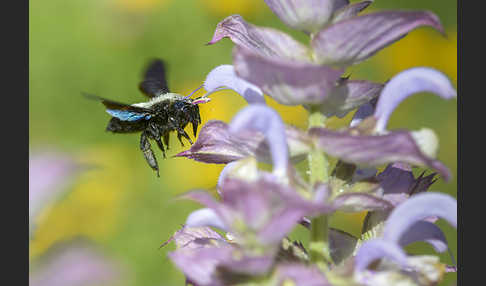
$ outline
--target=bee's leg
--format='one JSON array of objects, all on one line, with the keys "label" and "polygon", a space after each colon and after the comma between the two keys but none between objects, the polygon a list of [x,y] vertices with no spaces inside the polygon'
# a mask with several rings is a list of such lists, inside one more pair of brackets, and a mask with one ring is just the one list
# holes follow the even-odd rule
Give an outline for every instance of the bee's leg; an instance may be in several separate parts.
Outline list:
[{"label": "bee's leg", "polygon": [[141,133],[140,144],[140,148],[142,151],[147,162],[151,168],[157,172],[157,177],[160,177],[159,172],[158,164],[155,156],[151,148],[151,145],[148,139],[146,132],[145,131]]},{"label": "bee's leg", "polygon": [[196,138],[198,126],[199,122],[198,124],[197,120],[195,120],[191,122],[192,124],[193,130],[193,134],[195,138]]},{"label": "bee's leg", "polygon": [[199,110],[199,106],[195,105],[194,106],[191,113],[191,121],[193,128],[193,133],[195,138],[196,138],[198,125],[202,122],[201,121]]},{"label": "bee's leg", "polygon": [[182,147],[184,147],[184,145],[181,138],[181,133],[178,132],[177,137],[179,141],[180,142]]},{"label": "bee's leg", "polygon": [[192,145],[193,143],[189,136],[185,131],[184,129],[180,128],[177,129],[178,134],[178,138],[182,145],[183,146],[184,146],[182,142],[181,137],[182,136],[187,139],[190,143]]},{"label": "bee's leg", "polygon": [[169,137],[170,135],[168,131],[163,137],[164,143],[166,147],[167,150],[169,150]]},{"label": "bee's leg", "polygon": [[160,137],[159,137],[155,139],[160,150],[162,151],[164,159],[166,158],[165,150]]}]

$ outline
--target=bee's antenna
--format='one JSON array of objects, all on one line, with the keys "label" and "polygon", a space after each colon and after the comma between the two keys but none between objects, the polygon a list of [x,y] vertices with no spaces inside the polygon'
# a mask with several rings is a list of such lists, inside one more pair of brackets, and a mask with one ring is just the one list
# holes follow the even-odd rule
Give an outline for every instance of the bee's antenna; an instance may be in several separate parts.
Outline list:
[{"label": "bee's antenna", "polygon": [[203,87],[203,85],[200,86],[193,91],[188,95],[185,97],[183,98],[185,99],[190,97],[197,91]]}]

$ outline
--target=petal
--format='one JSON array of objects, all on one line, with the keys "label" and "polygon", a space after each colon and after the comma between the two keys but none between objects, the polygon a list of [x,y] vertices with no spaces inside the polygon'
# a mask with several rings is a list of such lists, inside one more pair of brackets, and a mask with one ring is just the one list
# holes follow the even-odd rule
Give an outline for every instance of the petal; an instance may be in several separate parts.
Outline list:
[{"label": "petal", "polygon": [[266,246],[275,244],[288,234],[299,222],[305,215],[316,215],[320,213],[329,213],[333,211],[330,205],[320,201],[305,199],[298,194],[295,190],[290,187],[283,185],[273,176],[263,176],[256,181],[252,182],[248,182],[244,180],[232,178],[227,178],[223,184],[222,196],[222,200],[225,207],[237,213],[235,222],[233,232],[237,233],[245,232],[247,237],[249,231],[254,232],[259,242]]},{"label": "petal", "polygon": [[206,96],[214,92],[225,89],[229,89],[233,90],[245,98],[246,101],[251,104],[254,103],[260,103],[265,104],[265,100],[262,91],[256,86],[237,76],[232,65],[220,65],[210,71],[206,78],[204,82],[204,87],[207,92]]},{"label": "petal", "polygon": [[128,277],[127,269],[122,269],[121,265],[117,265],[113,260],[106,256],[91,244],[70,242],[57,245],[46,253],[39,262],[39,267],[34,269],[29,276],[29,285],[36,286],[66,286],[89,285],[116,285]]},{"label": "petal", "polygon": [[283,176],[287,175],[287,167],[289,163],[289,153],[288,149],[284,123],[276,111],[264,105],[253,105],[243,108],[232,120],[228,130],[235,135],[245,130],[258,131],[264,134],[267,142],[269,146],[273,164],[273,173]]},{"label": "petal", "polygon": [[365,270],[370,263],[377,259],[386,258],[394,261],[402,266],[407,266],[407,257],[406,253],[402,250],[398,244],[382,239],[373,239],[368,241],[367,241],[361,246],[357,252],[355,259],[355,266],[357,271],[361,271]]},{"label": "petal", "polygon": [[332,23],[335,23],[357,16],[357,14],[367,8],[373,1],[365,0],[367,1],[356,2],[341,8],[337,11],[335,13],[332,20]]},{"label": "petal", "polygon": [[[207,163],[211,163],[224,164],[251,156],[255,157],[262,162],[271,163],[271,154],[269,146],[264,137],[261,133],[253,131],[247,131],[236,136],[230,133],[228,124],[221,121],[209,120],[202,128],[196,142],[192,145],[190,149],[177,154],[176,157],[185,157]],[[285,132],[292,160],[299,161],[305,158],[305,155],[310,151],[311,142],[307,134],[296,128],[289,126],[285,126]]]},{"label": "petal", "polygon": [[[192,217],[187,219],[187,220],[191,219],[190,226],[204,226],[204,222],[209,223],[205,226],[214,226],[227,231],[235,219],[235,212],[229,208],[214,199],[211,195],[204,191],[200,190],[196,190],[185,193],[179,197],[181,198],[190,199],[204,205],[210,209],[215,213],[213,214],[209,211],[204,211],[200,213],[196,212]],[[197,225],[199,219],[201,224]]]},{"label": "petal", "polygon": [[341,8],[349,3],[347,0],[312,0],[308,1],[292,0],[265,0],[265,2],[269,7],[280,19],[284,23],[291,28],[300,30],[307,33],[314,33],[316,32],[329,21],[334,11]]},{"label": "petal", "polygon": [[311,104],[318,104],[324,102],[334,88],[336,83],[343,71],[326,66],[287,60],[280,58],[263,57],[245,48],[239,47],[235,47],[233,51],[233,61],[237,75],[242,78],[260,87],[264,93],[269,95],[279,103],[288,105]]},{"label": "petal", "polygon": [[273,263],[273,257],[269,255],[265,255],[263,256],[258,256],[254,257],[250,256],[243,257],[242,259],[233,259],[223,264],[226,270],[230,270],[230,272],[247,274],[252,275],[257,275],[266,273],[269,270]]},{"label": "petal", "polygon": [[333,90],[330,95],[320,107],[321,112],[328,117],[333,116],[344,117],[349,112],[367,103],[376,98],[383,88],[384,85],[379,83],[375,83],[363,80],[346,80]]},{"label": "petal", "polygon": [[333,260],[334,264],[338,265],[346,258],[352,255],[357,243],[357,238],[350,234],[341,230],[330,228],[329,231],[330,253]]},{"label": "petal", "polygon": [[192,212],[187,218],[185,224],[189,227],[195,227],[208,226],[217,228],[225,231],[229,231],[225,224],[219,216],[213,209],[208,208],[204,208]]},{"label": "petal", "polygon": [[184,274],[192,282],[197,285],[223,286],[224,284],[218,276],[217,269],[218,265],[225,261],[231,260],[233,249],[230,245],[219,247],[195,248],[194,249],[188,248],[181,248],[169,253],[168,256],[172,261]]},{"label": "petal", "polygon": [[231,15],[218,23],[212,39],[208,44],[213,44],[228,36],[236,45],[244,47],[262,56],[279,57],[310,62],[310,52],[308,48],[295,40],[287,34],[271,28],[258,27],[247,22],[239,15]]},{"label": "petal", "polygon": [[408,69],[394,76],[386,85],[383,90],[377,103],[374,115],[377,119],[376,131],[381,132],[385,131],[388,120],[393,111],[404,99],[413,94],[420,92],[431,92],[445,99],[455,98],[458,94],[447,77],[442,73],[434,69],[422,67],[417,67],[415,68]]},{"label": "petal", "polygon": [[238,166],[238,161],[234,161],[227,164],[220,173],[220,174],[218,178],[218,184],[217,182],[218,188],[221,188],[225,178],[234,168]]},{"label": "petal", "polygon": [[288,188],[282,185],[270,177],[263,177],[255,182],[248,182],[237,179],[227,179],[224,184],[224,189],[222,193],[223,199],[225,206],[239,213],[244,222],[251,230],[255,232],[261,243],[268,245],[278,242],[295,226],[297,225],[301,218],[313,210],[308,210],[307,205],[299,197],[294,190]]},{"label": "petal", "polygon": [[428,193],[422,193],[415,195],[394,209],[386,221],[384,229],[384,238],[393,242],[399,242],[402,237],[409,229],[413,225],[419,221],[432,216],[436,216],[444,219],[457,228],[457,203],[455,199],[449,195],[438,193]]},{"label": "petal", "polygon": [[346,193],[336,197],[332,202],[334,209],[345,212],[360,212],[366,210],[383,210],[390,209],[394,206],[392,204],[385,200],[370,194],[362,193]]},{"label": "petal", "polygon": [[277,267],[275,277],[276,275],[277,285],[315,286],[329,286],[331,285],[327,280],[323,274],[317,267],[313,266],[309,266],[302,264],[282,264]]},{"label": "petal", "polygon": [[399,241],[400,246],[405,246],[411,243],[420,241],[424,241],[432,245],[437,252],[443,252],[448,249],[448,245],[447,240],[444,234],[439,227],[432,223],[424,221],[417,221],[403,234]]},{"label": "petal", "polygon": [[[446,180],[450,180],[450,172],[442,163],[429,157],[431,150],[428,145],[424,147],[420,145],[414,137],[413,132],[401,131],[397,131],[384,135],[353,135],[349,132],[337,131],[330,130],[323,128],[312,128],[308,133],[316,139],[316,146],[320,148],[325,152],[346,162],[358,164],[365,166],[378,166],[382,164],[398,162],[403,162],[415,165],[427,166],[436,169]],[[430,132],[422,135],[431,136]],[[425,150],[429,154],[425,154]],[[430,140],[423,140],[428,142]]]},{"label": "petal", "polygon": [[385,11],[381,12],[372,13],[356,17],[336,23],[320,31],[313,39],[311,43],[316,58],[320,63],[340,65],[343,66],[355,64],[364,60],[390,44],[398,40],[414,29],[421,26],[430,26],[442,32],[442,27],[437,16],[431,12],[423,11]]}]

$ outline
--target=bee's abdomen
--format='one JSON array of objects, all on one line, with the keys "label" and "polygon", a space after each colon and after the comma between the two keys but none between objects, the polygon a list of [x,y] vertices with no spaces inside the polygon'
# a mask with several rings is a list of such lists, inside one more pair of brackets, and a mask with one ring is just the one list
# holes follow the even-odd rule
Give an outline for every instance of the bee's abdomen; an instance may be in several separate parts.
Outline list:
[{"label": "bee's abdomen", "polygon": [[131,133],[143,131],[146,127],[147,125],[147,121],[143,120],[135,121],[123,121],[115,117],[113,117],[108,123],[106,130],[115,133]]}]

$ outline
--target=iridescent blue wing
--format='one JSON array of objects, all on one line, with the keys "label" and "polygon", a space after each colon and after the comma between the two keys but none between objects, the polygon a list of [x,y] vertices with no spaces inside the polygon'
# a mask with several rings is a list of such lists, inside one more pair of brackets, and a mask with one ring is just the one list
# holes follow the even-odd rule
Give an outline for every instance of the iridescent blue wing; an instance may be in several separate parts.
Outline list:
[{"label": "iridescent blue wing", "polygon": [[112,116],[117,118],[123,121],[137,121],[143,119],[150,119],[153,115],[152,111],[149,109],[134,106],[114,101],[93,95],[88,94],[84,94],[85,97],[96,100],[100,101],[104,104],[106,108],[106,112]]},{"label": "iridescent blue wing", "polygon": [[166,77],[164,62],[158,59],[154,59],[148,66],[144,75],[144,79],[139,85],[139,89],[147,96],[151,98],[163,94],[168,93],[169,89],[167,84]]}]

